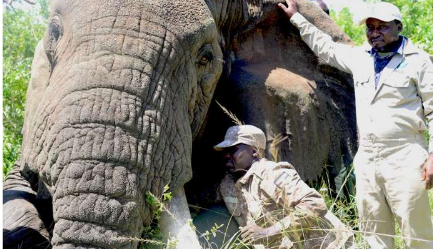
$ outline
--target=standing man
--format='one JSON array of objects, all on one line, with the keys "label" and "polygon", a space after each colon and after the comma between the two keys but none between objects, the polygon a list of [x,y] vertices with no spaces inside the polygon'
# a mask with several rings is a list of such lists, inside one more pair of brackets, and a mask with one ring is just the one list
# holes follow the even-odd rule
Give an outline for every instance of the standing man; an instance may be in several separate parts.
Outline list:
[{"label": "standing man", "polygon": [[261,157],[265,149],[266,141],[264,133],[256,127],[251,125],[231,126],[226,133],[224,141],[214,147],[217,151],[222,151],[225,159],[228,173],[220,185],[220,192],[227,207],[241,228],[241,238],[244,243],[254,245],[254,248],[278,248],[282,249],[309,248],[337,249],[344,248],[354,248],[352,232],[345,227],[333,214],[328,211],[324,201],[318,192],[307,185],[302,181],[293,166],[286,162],[275,163]]},{"label": "standing man", "polygon": [[[299,29],[302,38],[318,57],[333,66],[353,75],[355,88],[357,121],[360,138],[358,151],[354,160],[357,188],[356,200],[360,219],[360,229],[365,232],[369,245],[374,249],[394,248],[394,217],[399,223],[407,248],[429,249],[433,248],[433,229],[427,191],[433,187],[433,66],[427,53],[417,48],[405,37],[399,34],[403,29],[401,13],[398,8],[390,3],[380,2],[374,5],[370,14],[360,22],[361,26],[365,22],[367,39],[371,47],[365,48],[339,44],[332,41],[331,37],[323,33],[310,23],[298,12],[295,0],[286,0],[287,6],[278,4],[293,25]],[[431,124],[429,130],[430,138],[429,147],[425,142],[424,133],[427,128],[426,119]]]}]

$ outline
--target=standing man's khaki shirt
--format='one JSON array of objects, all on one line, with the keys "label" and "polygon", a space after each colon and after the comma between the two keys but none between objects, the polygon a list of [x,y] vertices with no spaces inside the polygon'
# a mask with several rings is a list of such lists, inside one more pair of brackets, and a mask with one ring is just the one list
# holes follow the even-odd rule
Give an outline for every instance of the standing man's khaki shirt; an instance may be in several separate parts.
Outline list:
[{"label": "standing man's khaki shirt", "polygon": [[236,182],[231,175],[227,175],[223,180],[220,186],[220,191],[224,201],[229,211],[241,227],[245,226],[252,223],[262,227],[268,227],[278,223],[284,228],[287,234],[283,234],[283,238],[278,240],[279,245],[275,248],[299,248],[293,243],[301,241],[306,248],[311,248],[315,245],[326,245],[322,248],[338,248],[347,241],[351,234],[346,232],[335,234],[325,230],[319,231],[310,229],[327,229],[331,228],[345,230],[345,227],[336,217],[329,213],[323,199],[317,191],[311,188],[301,180],[293,166],[286,162],[275,163],[262,158],[260,161],[254,163],[245,175]]},{"label": "standing man's khaki shirt", "polygon": [[[407,39],[402,54],[397,53],[383,70],[377,87],[375,87],[374,56],[370,53],[371,47],[357,47],[333,42],[331,37],[318,29],[310,23],[300,14],[296,12],[289,21],[300,30],[301,37],[316,54],[327,63],[341,70],[353,74],[355,89],[357,121],[360,137],[374,136],[380,138],[407,138],[422,133],[426,130],[426,119],[431,122],[433,115],[433,66],[428,54],[417,48]],[[430,125],[429,130],[430,138],[429,153],[433,153],[433,125]]]},{"label": "standing man's khaki shirt", "polygon": [[[333,42],[331,37],[319,30],[305,19],[301,14],[295,13],[290,20],[300,31],[301,37],[320,59],[329,64],[353,75],[356,101],[357,123],[360,136],[358,151],[354,159],[357,192],[356,197],[360,232],[365,231],[364,238],[373,249],[385,249],[394,248],[395,220],[398,222],[407,248],[420,249],[433,249],[433,230],[430,207],[425,183],[422,179],[422,170],[429,153],[433,153],[433,65],[428,55],[423,51],[417,48],[406,38],[398,50],[380,74],[376,87],[374,64],[374,52],[371,48],[355,47]],[[428,151],[425,144],[424,133],[427,128],[426,120],[430,122],[429,131],[430,137]]]}]

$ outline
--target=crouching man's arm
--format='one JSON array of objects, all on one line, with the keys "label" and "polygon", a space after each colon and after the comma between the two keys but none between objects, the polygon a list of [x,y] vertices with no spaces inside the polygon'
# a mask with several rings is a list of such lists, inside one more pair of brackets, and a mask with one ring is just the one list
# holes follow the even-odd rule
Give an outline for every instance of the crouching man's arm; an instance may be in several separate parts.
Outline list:
[{"label": "crouching man's arm", "polygon": [[323,199],[317,191],[309,187],[306,183],[302,181],[294,168],[289,163],[281,163],[265,176],[260,187],[263,191],[263,198],[270,198],[278,206],[276,215],[284,218],[276,221],[274,225],[264,228],[251,223],[241,229],[241,235],[245,243],[250,243],[254,241],[266,239],[270,240],[274,237],[289,232],[294,232],[311,227],[316,227],[321,221],[328,211],[325,203]]}]

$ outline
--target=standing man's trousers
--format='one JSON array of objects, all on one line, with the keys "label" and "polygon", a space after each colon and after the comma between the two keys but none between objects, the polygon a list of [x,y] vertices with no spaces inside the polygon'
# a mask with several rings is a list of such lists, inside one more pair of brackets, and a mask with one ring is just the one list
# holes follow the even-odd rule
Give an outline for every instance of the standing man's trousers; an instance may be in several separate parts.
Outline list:
[{"label": "standing man's trousers", "polygon": [[425,181],[422,181],[422,168],[428,156],[424,135],[420,134],[397,139],[381,139],[371,135],[360,139],[360,146],[354,160],[356,179],[356,201],[359,214],[360,228],[372,249],[389,249],[394,248],[394,241],[395,227],[394,218],[396,219],[401,229],[407,247],[413,249],[433,249],[433,228],[430,208]]}]

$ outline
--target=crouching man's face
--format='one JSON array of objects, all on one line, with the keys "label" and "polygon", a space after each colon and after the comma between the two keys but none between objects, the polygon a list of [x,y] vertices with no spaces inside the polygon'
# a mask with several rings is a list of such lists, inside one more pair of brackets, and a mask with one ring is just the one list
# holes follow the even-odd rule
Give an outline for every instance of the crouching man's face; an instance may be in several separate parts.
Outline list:
[{"label": "crouching man's face", "polygon": [[239,175],[244,175],[252,165],[254,159],[253,155],[255,151],[251,146],[243,144],[239,144],[234,146],[224,149],[223,153],[225,160],[225,165],[228,169],[229,173]]}]

